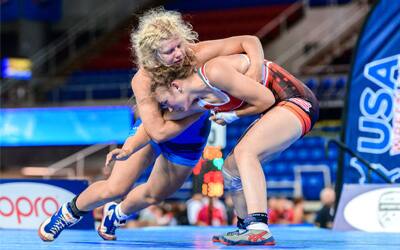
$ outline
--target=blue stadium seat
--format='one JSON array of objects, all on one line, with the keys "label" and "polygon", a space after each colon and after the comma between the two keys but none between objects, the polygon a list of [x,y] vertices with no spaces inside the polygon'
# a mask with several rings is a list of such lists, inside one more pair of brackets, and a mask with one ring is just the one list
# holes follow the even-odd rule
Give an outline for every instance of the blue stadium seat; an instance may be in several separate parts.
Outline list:
[{"label": "blue stadium seat", "polygon": [[331,160],[337,160],[339,156],[339,150],[337,148],[329,147],[328,152],[328,159]]},{"label": "blue stadium seat", "polygon": [[310,148],[317,147],[322,147],[323,145],[323,139],[320,137],[310,136],[308,137],[304,137],[302,142],[303,142],[304,147]]},{"label": "blue stadium seat", "polygon": [[302,176],[302,193],[304,198],[308,200],[319,200],[319,196],[320,192],[324,187],[323,174],[320,172],[303,172],[301,178]]},{"label": "blue stadium seat", "polygon": [[302,148],[297,150],[296,149],[297,153],[295,152],[293,152],[297,155],[297,159],[302,160],[307,160],[310,156],[310,149],[305,148]]},{"label": "blue stadium seat", "polygon": [[322,79],[319,86],[317,94],[318,97],[324,99],[328,99],[325,97],[328,97],[332,91],[332,90],[334,86],[334,80],[330,77],[326,77]]},{"label": "blue stadium seat", "polygon": [[346,91],[346,87],[347,77],[343,76],[336,78],[335,91],[335,99],[344,98]]},{"label": "blue stadium seat", "polygon": [[336,86],[335,84],[336,90],[340,90],[344,88],[346,84],[347,80],[347,78],[343,76],[342,77],[338,77],[336,80]]},{"label": "blue stadium seat", "polygon": [[319,161],[325,158],[324,149],[319,147],[315,147],[310,150],[311,151],[310,158],[315,161]]},{"label": "blue stadium seat", "polygon": [[312,90],[316,95],[317,91],[315,90],[317,90],[319,83],[318,85],[318,80],[314,78],[310,78],[306,80],[305,83],[311,91]]}]

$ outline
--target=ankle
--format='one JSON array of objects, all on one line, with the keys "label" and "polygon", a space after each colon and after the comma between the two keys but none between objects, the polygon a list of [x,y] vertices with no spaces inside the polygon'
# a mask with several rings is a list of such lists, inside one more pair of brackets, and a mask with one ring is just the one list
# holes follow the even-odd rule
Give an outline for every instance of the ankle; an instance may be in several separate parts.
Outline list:
[{"label": "ankle", "polygon": [[254,230],[261,230],[270,232],[270,230],[267,224],[260,222],[257,222],[253,223],[247,226],[247,229]]},{"label": "ankle", "polygon": [[78,198],[78,196],[76,196],[71,200],[73,201],[69,202],[67,206],[69,207],[69,209],[74,217],[77,219],[81,218],[81,217],[87,213],[89,212],[85,211],[82,211],[77,207],[76,202]]},{"label": "ankle", "polygon": [[244,219],[241,218],[237,216],[237,227],[240,229],[245,229],[246,227],[244,223]]},{"label": "ankle", "polygon": [[253,213],[246,216],[246,218],[244,220],[244,225],[246,229],[269,230],[268,225],[268,217],[267,213]]},{"label": "ankle", "polygon": [[119,221],[125,220],[130,216],[126,214],[122,211],[121,204],[118,204],[115,209],[116,216]]}]

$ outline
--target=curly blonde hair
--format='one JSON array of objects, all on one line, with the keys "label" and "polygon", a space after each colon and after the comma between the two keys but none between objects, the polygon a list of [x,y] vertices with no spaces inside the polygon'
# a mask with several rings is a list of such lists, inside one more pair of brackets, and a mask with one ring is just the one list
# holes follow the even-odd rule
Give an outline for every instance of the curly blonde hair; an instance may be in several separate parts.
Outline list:
[{"label": "curly blonde hair", "polygon": [[136,57],[137,64],[150,72],[160,67],[162,64],[158,58],[157,51],[160,47],[160,43],[165,40],[177,37],[189,43],[195,43],[198,39],[198,34],[193,30],[191,25],[183,20],[182,15],[178,12],[172,11],[168,11],[161,7],[147,11],[139,19],[139,23],[137,29],[132,31],[130,37],[133,51]]}]

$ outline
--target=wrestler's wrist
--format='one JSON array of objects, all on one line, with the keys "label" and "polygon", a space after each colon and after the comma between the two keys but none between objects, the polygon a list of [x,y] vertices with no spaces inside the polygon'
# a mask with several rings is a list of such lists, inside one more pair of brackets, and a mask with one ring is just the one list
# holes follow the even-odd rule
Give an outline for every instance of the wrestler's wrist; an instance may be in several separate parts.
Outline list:
[{"label": "wrestler's wrist", "polygon": [[229,112],[225,112],[217,113],[216,116],[217,119],[221,119],[225,121],[225,123],[229,124],[233,122],[234,121],[238,120],[239,118],[236,112],[235,111],[231,111]]}]

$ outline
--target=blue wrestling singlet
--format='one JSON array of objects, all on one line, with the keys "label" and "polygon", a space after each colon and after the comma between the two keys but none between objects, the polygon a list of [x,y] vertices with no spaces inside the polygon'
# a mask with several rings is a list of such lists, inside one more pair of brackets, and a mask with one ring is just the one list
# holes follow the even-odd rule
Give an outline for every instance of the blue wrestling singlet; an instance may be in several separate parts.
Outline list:
[{"label": "blue wrestling singlet", "polygon": [[[209,112],[205,112],[200,118],[184,131],[176,137],[168,141],[158,144],[151,140],[151,146],[156,150],[157,155],[161,154],[168,160],[172,163],[176,164],[190,167],[194,167],[197,163],[201,156],[207,141],[210,131],[211,123],[209,119]],[[140,118],[135,121],[135,122],[129,134],[130,137],[135,134],[137,129],[142,122]]]}]

